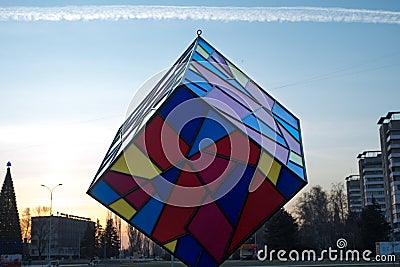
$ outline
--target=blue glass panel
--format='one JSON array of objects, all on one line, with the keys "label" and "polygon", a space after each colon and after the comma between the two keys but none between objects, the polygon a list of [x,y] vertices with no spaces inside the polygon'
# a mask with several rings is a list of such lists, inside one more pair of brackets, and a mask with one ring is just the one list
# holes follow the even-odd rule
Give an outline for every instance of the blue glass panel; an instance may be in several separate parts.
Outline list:
[{"label": "blue glass panel", "polygon": [[243,119],[243,122],[254,129],[258,130],[260,132],[264,135],[279,143],[285,147],[287,147],[286,141],[276,132],[268,126],[259,120],[252,114],[250,114],[250,115]]},{"label": "blue glass panel", "polygon": [[286,199],[289,199],[294,196],[294,195],[304,184],[297,179],[294,174],[293,174],[284,167],[281,170],[279,178],[276,186],[279,191],[283,194]]},{"label": "blue glass panel", "polygon": [[237,81],[233,79],[228,79],[227,81],[237,88],[244,93],[251,97],[252,97]]},{"label": "blue glass panel", "polygon": [[[212,141],[208,140],[202,142],[203,139],[208,138],[214,141],[214,142],[218,140],[227,135],[234,130],[233,126],[230,124],[223,118],[214,111],[210,110],[207,115],[193,144],[188,155],[190,157],[195,154],[200,150],[210,145]],[[200,148],[200,141],[202,146]]]},{"label": "blue glass panel", "polygon": [[207,82],[197,82],[194,84],[200,87],[204,90],[208,92],[214,88],[213,85],[212,85]]},{"label": "blue glass panel", "polygon": [[[197,133],[200,124],[206,116],[209,110],[209,106],[202,100],[197,97],[185,102],[183,101],[175,106],[170,108],[177,108],[171,112],[169,111],[170,107],[168,102],[165,108],[169,113],[170,115],[167,119],[167,123],[189,144],[191,144]],[[162,114],[166,113],[163,108],[161,112]],[[175,102],[174,98],[171,102]],[[175,97],[179,99],[179,96]]]},{"label": "blue glass panel", "polygon": [[253,129],[257,130],[257,131],[261,132],[260,127],[261,127],[260,124],[261,122],[252,114],[251,114],[243,119],[242,118],[243,123],[244,123],[249,126]]},{"label": "blue glass panel", "polygon": [[131,221],[134,225],[138,226],[142,231],[149,235],[150,235],[153,229],[162,210],[163,206],[163,204],[159,201],[154,198],[150,198],[150,199],[142,209],[137,213],[135,215]]},{"label": "blue glass panel", "polygon": [[228,77],[216,68],[209,62],[205,59],[199,54],[196,51],[193,56],[194,61],[195,60],[205,67],[210,71],[214,73],[224,79],[227,79]]},{"label": "blue glass panel", "polygon": [[175,93],[169,98],[166,101],[162,107],[160,111],[160,113],[165,119],[168,115],[176,106],[185,101],[195,97],[194,95],[182,87],[176,89]]},{"label": "blue glass panel", "polygon": [[230,191],[232,186],[232,182],[236,182],[235,181],[239,182],[239,180],[245,172],[247,167],[246,165],[241,164],[237,164],[233,170],[228,174],[227,178],[223,179],[222,183],[219,187],[215,192],[213,196],[215,197],[222,196],[225,192],[229,192]]},{"label": "blue glass panel", "polygon": [[[169,170],[154,178],[150,181],[159,196],[159,200],[163,201],[161,202],[166,202],[169,198],[171,192],[174,186],[175,181],[176,181],[178,176],[180,173],[180,169],[176,167],[173,167],[169,169]],[[166,182],[165,180],[169,181],[170,183]]]},{"label": "blue glass panel", "polygon": [[[158,176],[152,179],[151,182],[157,193],[155,196],[157,200],[162,201],[160,202],[165,202],[167,201],[174,186],[175,185],[171,183],[167,183],[164,178],[163,176]],[[172,179],[173,179],[173,177],[169,177]]]},{"label": "blue glass panel", "polygon": [[214,49],[203,40],[201,39],[199,39],[198,44],[200,44],[202,48],[206,51],[211,55],[213,53]]},{"label": "blue glass panel", "polygon": [[198,243],[190,236],[186,235],[178,240],[177,245],[175,250],[175,254],[186,263],[190,266],[195,266],[200,255],[202,251],[202,249]]},{"label": "blue glass panel", "polygon": [[195,84],[187,80],[186,81],[185,86],[187,87],[196,94],[201,97],[205,96],[207,93],[208,92],[204,90]]},{"label": "blue glass panel", "polygon": [[174,166],[167,171],[161,174],[162,177],[166,180],[172,183],[176,183],[175,182],[181,170],[178,168]]},{"label": "blue glass panel", "polygon": [[272,112],[284,120],[291,125],[296,129],[299,129],[298,120],[285,109],[284,109],[277,101],[273,107]]},{"label": "blue glass panel", "polygon": [[274,115],[274,117],[290,134],[292,134],[293,137],[300,142],[300,136],[299,131],[294,128],[290,125],[278,117]]},{"label": "blue glass panel", "polygon": [[189,80],[193,82],[204,82],[208,83],[208,81],[201,76],[196,73],[193,71],[189,69],[188,69],[185,75],[185,77]]},{"label": "blue glass panel", "polygon": [[121,197],[109,186],[103,181],[102,180],[97,183],[97,184],[92,190],[91,192],[93,196],[102,202],[107,205],[113,202],[119,198]]},{"label": "blue glass panel", "polygon": [[217,201],[217,202],[221,209],[225,214],[233,225],[235,226],[241,212],[242,206],[247,195],[250,182],[251,182],[255,169],[256,168],[251,167],[247,167],[240,180],[228,193]]},{"label": "blue glass panel", "polygon": [[304,179],[304,169],[296,164],[293,163],[289,161],[287,165],[289,169],[290,169],[300,177],[303,179]]},{"label": "blue glass panel", "polygon": [[204,118],[200,117],[202,118],[196,118],[189,121],[185,124],[179,134],[186,142],[186,143],[191,144],[196,136],[198,130],[204,119]]},{"label": "blue glass panel", "polygon": [[213,258],[211,258],[209,254],[205,251],[204,250],[200,258],[199,262],[197,266],[200,267],[212,267],[217,266],[217,264]]}]

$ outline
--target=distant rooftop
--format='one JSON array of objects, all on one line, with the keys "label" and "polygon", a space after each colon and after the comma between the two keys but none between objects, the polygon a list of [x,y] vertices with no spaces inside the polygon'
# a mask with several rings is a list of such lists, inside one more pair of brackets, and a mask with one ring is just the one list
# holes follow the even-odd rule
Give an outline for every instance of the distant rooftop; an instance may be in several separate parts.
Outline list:
[{"label": "distant rooftop", "polygon": [[400,120],[400,111],[396,111],[392,112],[388,112],[386,116],[385,117],[381,117],[378,121],[377,124],[380,125],[384,123],[386,123],[390,121],[391,120]]},{"label": "distant rooftop", "polygon": [[369,151],[364,151],[357,156],[358,159],[365,158],[377,157],[377,156],[381,155],[381,151],[379,150],[367,150]]},{"label": "distant rooftop", "polygon": [[360,179],[360,175],[352,174],[354,175],[350,175],[344,179],[347,181],[359,180]]}]

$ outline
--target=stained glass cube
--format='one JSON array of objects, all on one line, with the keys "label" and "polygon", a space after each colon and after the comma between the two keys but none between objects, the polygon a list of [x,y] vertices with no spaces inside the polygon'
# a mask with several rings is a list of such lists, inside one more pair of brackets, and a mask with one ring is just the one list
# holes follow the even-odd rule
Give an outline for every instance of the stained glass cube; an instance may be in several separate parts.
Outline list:
[{"label": "stained glass cube", "polygon": [[299,120],[207,42],[199,36],[133,111],[119,129],[88,191],[90,195],[189,266],[219,266],[279,209],[293,197],[307,182]]}]

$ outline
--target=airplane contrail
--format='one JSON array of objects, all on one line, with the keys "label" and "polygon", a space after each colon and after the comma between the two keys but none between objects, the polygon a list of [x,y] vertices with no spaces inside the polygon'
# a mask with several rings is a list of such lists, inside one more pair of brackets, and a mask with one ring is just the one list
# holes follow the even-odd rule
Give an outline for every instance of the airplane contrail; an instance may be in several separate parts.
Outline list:
[{"label": "airplane contrail", "polygon": [[199,6],[148,6],[118,5],[108,6],[102,5],[100,6],[74,6],[52,7],[0,7],[0,21],[81,21],[104,20],[112,21],[129,20],[141,20],[145,19],[160,20],[199,20],[212,21],[235,22],[239,21],[248,22],[324,22],[347,23],[359,23],[400,24],[400,12],[379,10],[354,9],[338,8],[308,7],[221,7]]}]

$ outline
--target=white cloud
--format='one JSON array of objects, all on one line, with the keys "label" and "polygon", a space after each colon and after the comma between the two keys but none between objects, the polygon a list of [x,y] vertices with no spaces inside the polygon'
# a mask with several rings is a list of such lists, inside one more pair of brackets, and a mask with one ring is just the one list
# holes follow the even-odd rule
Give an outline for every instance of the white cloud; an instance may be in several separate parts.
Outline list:
[{"label": "white cloud", "polygon": [[257,22],[333,22],[356,23],[369,23],[400,24],[400,12],[377,10],[334,8],[304,7],[216,7],[194,6],[144,6],[121,5],[117,6],[76,6],[54,7],[4,7],[0,8],[0,21],[73,21],[108,20],[112,21],[125,20],[139,20],[143,19],[166,20],[174,19],[183,20],[204,20],[232,22],[234,21]]}]

